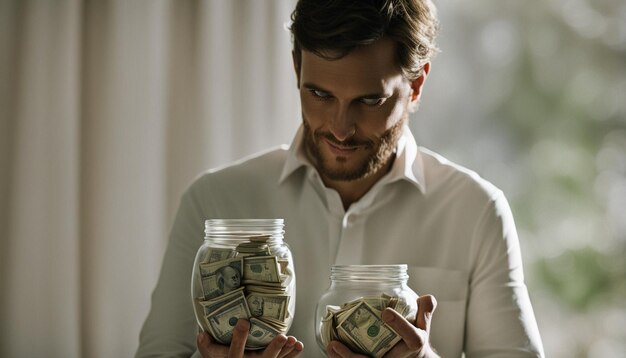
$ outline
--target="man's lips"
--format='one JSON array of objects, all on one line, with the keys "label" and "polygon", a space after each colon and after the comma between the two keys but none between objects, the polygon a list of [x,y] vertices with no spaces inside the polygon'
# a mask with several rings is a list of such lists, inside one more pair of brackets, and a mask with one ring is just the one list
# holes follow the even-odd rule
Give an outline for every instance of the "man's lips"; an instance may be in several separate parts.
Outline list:
[{"label": "man's lips", "polygon": [[332,152],[337,155],[348,155],[356,151],[359,147],[360,146],[345,146],[334,143],[327,139],[324,139],[330,150]]}]

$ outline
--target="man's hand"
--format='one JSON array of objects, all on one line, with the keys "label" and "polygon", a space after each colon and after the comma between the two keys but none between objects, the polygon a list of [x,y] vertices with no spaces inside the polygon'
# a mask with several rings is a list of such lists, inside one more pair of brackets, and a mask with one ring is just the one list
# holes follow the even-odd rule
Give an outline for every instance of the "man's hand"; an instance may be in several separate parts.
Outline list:
[{"label": "man's hand", "polygon": [[[425,295],[418,298],[418,312],[414,323],[408,321],[393,309],[387,308],[382,312],[382,317],[383,321],[397,332],[403,338],[384,356],[389,358],[404,357],[409,357],[426,358],[439,357],[434,351],[430,345],[429,337],[432,315],[436,308],[437,302],[433,295]],[[344,345],[338,341],[332,341],[327,348],[327,353],[330,358],[349,358],[364,357],[364,356],[353,353]]]},{"label": "man's hand", "polygon": [[248,320],[239,319],[235,327],[230,347],[219,344],[215,342],[210,335],[205,332],[200,332],[197,337],[197,344],[200,354],[205,358],[232,358],[251,357],[274,358],[288,358],[297,357],[303,350],[303,343],[298,341],[295,337],[291,336],[280,335],[276,336],[264,350],[256,351],[245,351],[245,345],[250,327]]}]

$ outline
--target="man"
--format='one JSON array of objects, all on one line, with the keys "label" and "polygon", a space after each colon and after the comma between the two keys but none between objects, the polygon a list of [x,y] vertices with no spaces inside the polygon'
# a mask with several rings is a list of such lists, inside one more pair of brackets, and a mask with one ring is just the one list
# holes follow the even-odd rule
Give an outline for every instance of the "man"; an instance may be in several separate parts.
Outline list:
[{"label": "man", "polygon": [[[541,342],[523,278],[520,251],[512,215],[503,193],[478,175],[416,145],[408,126],[409,113],[417,109],[436,48],[434,42],[437,26],[436,12],[430,0],[300,0],[292,16],[293,59],[301,101],[303,122],[290,147],[272,150],[200,176],[184,194],[174,223],[159,282],[153,294],[152,309],[142,331],[138,355],[189,356],[198,347],[196,354],[207,357],[253,355],[243,349],[250,323],[242,319],[237,323],[230,348],[218,345],[204,332],[194,341],[196,326],[190,301],[188,282],[195,252],[202,241],[203,221],[208,218],[285,218],[286,238],[292,250],[297,276],[296,315],[289,337],[279,336],[258,356],[270,357],[321,356],[315,344],[313,314],[317,301],[328,285],[329,267],[333,264],[408,264],[409,284],[420,296],[416,322],[409,322],[389,308],[382,313],[382,319],[403,337],[386,355],[390,357],[418,356],[471,357],[543,356]],[[331,357],[355,357],[344,344],[334,341],[322,349]]]}]

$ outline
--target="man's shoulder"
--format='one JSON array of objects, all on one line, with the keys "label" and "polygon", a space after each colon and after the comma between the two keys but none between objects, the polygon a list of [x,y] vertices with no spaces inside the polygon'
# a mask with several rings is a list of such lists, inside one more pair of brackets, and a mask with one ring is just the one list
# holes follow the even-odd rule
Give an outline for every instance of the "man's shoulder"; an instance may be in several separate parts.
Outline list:
[{"label": "man's shoulder", "polygon": [[281,146],[245,157],[230,164],[212,169],[202,173],[188,186],[181,198],[181,207],[191,208],[197,212],[203,217],[260,217],[272,215],[276,215],[273,210],[277,207],[276,198],[280,193],[279,178],[288,154],[288,148]]},{"label": "man's shoulder", "polygon": [[285,144],[270,149],[247,156],[226,165],[210,169],[200,174],[194,181],[193,186],[204,186],[210,183],[214,185],[219,183],[228,184],[238,183],[243,181],[251,183],[270,182],[277,182],[287,157],[288,153],[288,148]]},{"label": "man's shoulder", "polygon": [[424,147],[419,147],[420,154],[422,158],[422,163],[424,171],[424,178],[427,190],[431,192],[457,194],[461,193],[469,195],[477,195],[489,199],[501,194],[501,190],[492,183],[480,175],[475,171],[448,159],[442,155]]}]

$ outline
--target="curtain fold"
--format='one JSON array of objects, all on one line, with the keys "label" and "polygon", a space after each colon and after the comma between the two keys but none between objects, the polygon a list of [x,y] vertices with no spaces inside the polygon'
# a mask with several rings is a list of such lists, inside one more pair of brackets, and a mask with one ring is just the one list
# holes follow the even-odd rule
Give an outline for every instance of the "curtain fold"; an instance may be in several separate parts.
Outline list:
[{"label": "curtain fold", "polygon": [[[3,311],[2,346],[7,356],[32,356],[47,352],[53,356],[69,355],[76,356],[80,353],[79,290],[79,194],[79,93],[78,78],[80,39],[79,31],[80,5],[75,0],[57,4],[48,2],[12,4],[6,17],[15,15],[13,33],[19,34],[19,39],[13,39],[13,49],[2,49],[15,58],[12,90],[11,110],[2,121],[10,123],[10,166],[3,176],[7,177],[8,203],[6,214],[9,218],[3,241]],[[39,351],[38,347],[45,347],[46,351]]]},{"label": "curtain fold", "polygon": [[49,357],[93,357],[132,356],[138,343],[138,333],[149,308],[150,294],[157,278],[170,224],[181,193],[200,171],[280,143],[288,143],[299,122],[298,101],[289,50],[289,34],[284,28],[294,1],[93,1],[22,1],[0,0],[0,259],[0,313],[0,357],[44,356]]}]

